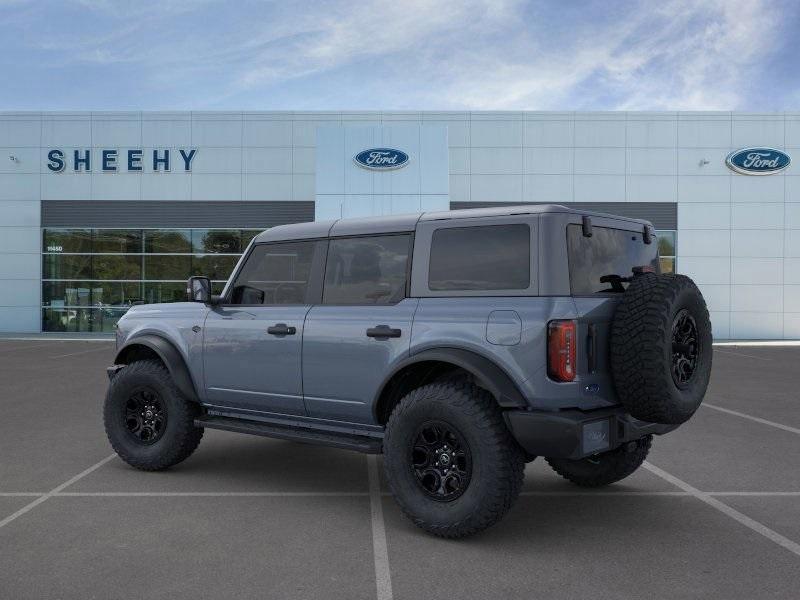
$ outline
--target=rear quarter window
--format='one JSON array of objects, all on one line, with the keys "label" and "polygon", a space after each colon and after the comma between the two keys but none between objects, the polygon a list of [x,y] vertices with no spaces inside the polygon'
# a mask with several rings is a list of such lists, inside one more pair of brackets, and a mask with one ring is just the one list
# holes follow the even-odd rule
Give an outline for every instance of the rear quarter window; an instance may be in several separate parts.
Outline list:
[{"label": "rear quarter window", "polygon": [[584,236],[580,225],[572,224],[567,226],[567,243],[571,293],[575,295],[586,295],[621,292],[627,287],[626,281],[615,285],[608,279],[613,277],[628,278],[632,276],[634,267],[651,267],[655,272],[659,272],[657,239],[646,245],[640,232],[594,226],[591,237]]},{"label": "rear quarter window", "polygon": [[437,229],[433,233],[431,243],[428,286],[431,291],[500,290],[526,290],[530,285],[530,227],[525,224],[509,224]]}]

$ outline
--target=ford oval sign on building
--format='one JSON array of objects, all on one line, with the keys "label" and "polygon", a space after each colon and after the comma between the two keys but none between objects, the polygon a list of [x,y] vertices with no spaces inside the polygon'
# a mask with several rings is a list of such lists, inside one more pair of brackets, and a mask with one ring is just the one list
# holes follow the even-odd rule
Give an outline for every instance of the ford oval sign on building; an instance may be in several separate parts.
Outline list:
[{"label": "ford oval sign on building", "polygon": [[779,172],[787,168],[790,164],[791,160],[789,156],[782,151],[770,148],[746,148],[735,151],[728,155],[726,159],[726,163],[729,168],[739,173],[749,175],[767,175]]},{"label": "ford oval sign on building", "polygon": [[354,156],[354,161],[361,167],[374,170],[388,170],[400,168],[407,164],[409,157],[405,152],[396,149],[388,148],[372,148],[361,151]]}]

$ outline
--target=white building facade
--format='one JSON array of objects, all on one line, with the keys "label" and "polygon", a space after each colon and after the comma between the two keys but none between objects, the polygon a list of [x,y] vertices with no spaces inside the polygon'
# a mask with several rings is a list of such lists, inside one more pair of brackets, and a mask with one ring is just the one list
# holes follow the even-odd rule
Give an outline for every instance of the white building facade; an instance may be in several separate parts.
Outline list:
[{"label": "white building facade", "polygon": [[[800,153],[800,113],[660,112],[407,112],[61,113],[0,112],[0,332],[108,332],[132,302],[174,301],[182,298],[185,278],[198,273],[222,283],[255,232],[278,224],[321,219],[521,203],[560,203],[649,219],[659,232],[663,268],[688,274],[699,284],[709,305],[716,339],[800,339],[800,164],[756,176],[729,168],[725,158],[741,149],[769,149],[789,160]],[[406,158],[378,169],[353,159],[366,150],[397,152]]]}]

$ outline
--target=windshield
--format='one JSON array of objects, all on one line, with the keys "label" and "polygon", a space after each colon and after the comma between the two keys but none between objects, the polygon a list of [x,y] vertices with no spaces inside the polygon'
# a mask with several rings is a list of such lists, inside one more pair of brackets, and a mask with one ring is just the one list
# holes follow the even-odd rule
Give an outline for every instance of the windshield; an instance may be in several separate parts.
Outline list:
[{"label": "windshield", "polygon": [[631,231],[593,226],[591,238],[584,236],[580,225],[575,224],[567,226],[567,241],[571,291],[572,295],[589,295],[601,293],[623,293],[636,266],[659,273],[658,254],[658,244],[655,235],[651,244],[644,244],[642,232]]}]

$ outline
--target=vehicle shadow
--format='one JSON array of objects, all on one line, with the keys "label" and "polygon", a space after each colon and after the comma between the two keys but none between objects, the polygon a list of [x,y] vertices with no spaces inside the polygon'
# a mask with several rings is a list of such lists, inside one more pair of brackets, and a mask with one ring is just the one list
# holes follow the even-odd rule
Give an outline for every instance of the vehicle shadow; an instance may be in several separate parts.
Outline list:
[{"label": "vehicle shadow", "polygon": [[365,456],[355,452],[280,440],[215,431],[206,431],[197,451],[182,463],[162,472],[141,472],[120,461],[112,461],[102,474],[86,482],[92,487],[113,488],[113,491],[129,491],[227,493],[303,493],[324,495],[328,493],[365,493],[369,490]]}]

